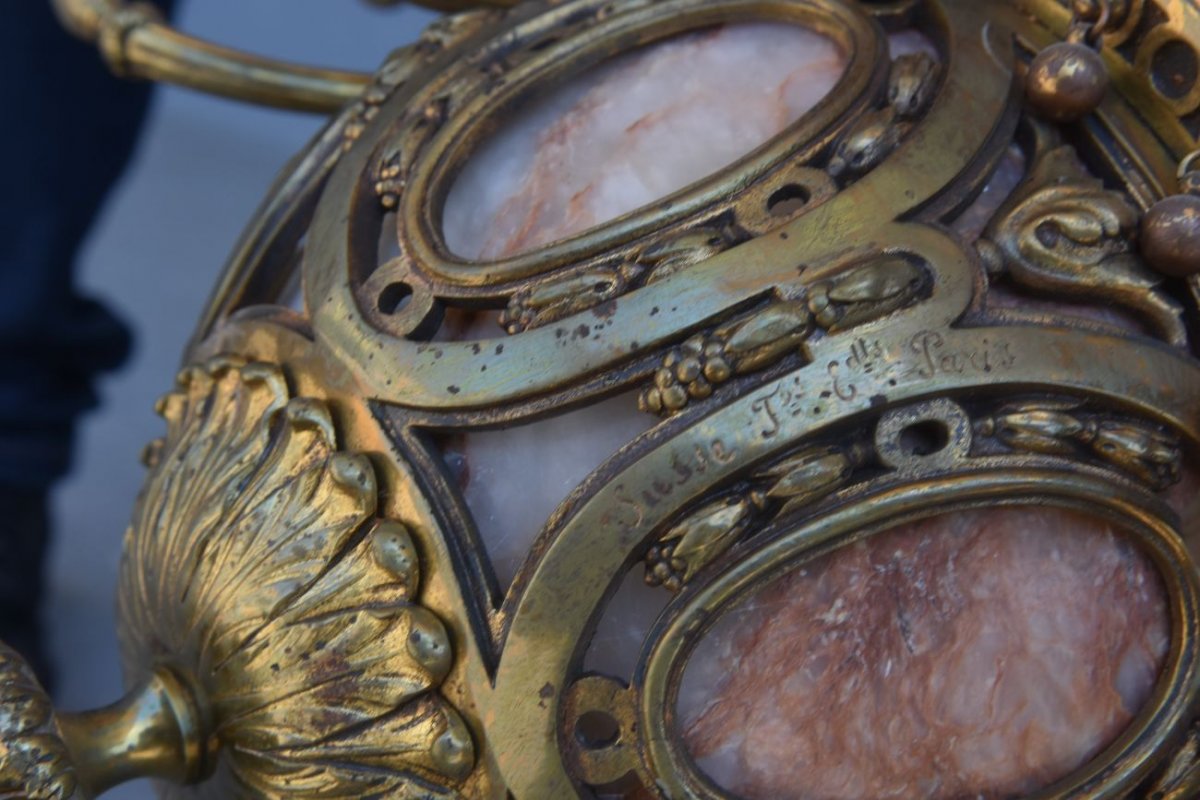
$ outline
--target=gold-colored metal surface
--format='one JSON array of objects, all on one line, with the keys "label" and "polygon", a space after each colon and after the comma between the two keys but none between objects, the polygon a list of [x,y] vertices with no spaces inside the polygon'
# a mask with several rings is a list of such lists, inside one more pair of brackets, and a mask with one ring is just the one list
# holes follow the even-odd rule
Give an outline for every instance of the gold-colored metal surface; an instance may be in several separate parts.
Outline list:
[{"label": "gold-colored metal surface", "polygon": [[[288,63],[238,51],[183,34],[169,26],[151,2],[129,2],[125,0],[35,0],[51,2],[64,26],[81,39],[95,44],[110,68],[120,76],[163,82],[257,104],[310,112],[332,113],[359,99],[373,78],[366,73]],[[475,6],[507,6],[509,2],[433,0],[425,4],[444,11],[463,11]]]},{"label": "gold-colored metal surface", "polygon": [[314,68],[253,56],[183,35],[168,26],[151,3],[128,3],[123,0],[50,0],[64,25],[80,38],[96,44],[105,60],[118,75],[176,84],[206,92],[270,106],[329,113],[356,99],[370,79],[368,75],[340,70]]},{"label": "gold-colored metal surface", "polygon": [[51,701],[19,654],[0,643],[0,793],[7,797],[30,797],[36,800],[66,798],[75,794],[78,784],[75,768],[53,711]]},{"label": "gold-colored metal surface", "polygon": [[[1052,0],[662,0],[569,0],[452,15],[395,55],[282,175],[234,253],[190,346],[180,385],[162,404],[169,432],[149,453],[150,473],[124,549],[120,627],[131,697],[106,712],[54,718],[45,698],[7,653],[2,681],[0,787],[50,797],[95,790],[137,774],[193,785],[166,793],[222,797],[585,798],[619,785],[641,797],[732,799],[688,755],[674,713],[682,674],[700,639],[736,604],[792,568],[893,526],[951,510],[1021,503],[1087,511],[1126,530],[1159,568],[1168,599],[1171,644],[1151,699],[1117,740],[1036,798],[1193,798],[1200,789],[1200,577],[1166,497],[1200,447],[1200,369],[1194,340],[1200,281],[1164,267],[1146,227],[1147,209],[1190,191],[1200,125],[1200,70],[1186,82],[1200,43],[1200,7],[1183,0],[1063,3]],[[749,18],[807,26],[835,40],[849,63],[835,90],[793,126],[739,161],[653,205],[510,259],[471,262],[449,251],[440,227],[454,177],[511,109],[612,57],[683,32]],[[444,437],[525,425],[619,395],[653,426],[596,467],[546,522],[511,586],[499,586],[472,516],[438,449]],[[582,664],[615,591],[630,574],[658,588],[665,604],[628,675],[593,674]],[[1065,38],[1098,52],[1108,86],[1064,126],[1044,109],[1063,85],[1030,91],[1030,63]],[[1026,164],[1019,184],[969,241],[952,227],[1011,151]],[[496,311],[494,337],[460,342],[442,332],[446,316]],[[888,56],[887,32],[918,29],[939,55]],[[914,426],[939,430],[943,444],[920,452],[905,437]],[[229,62],[199,75],[246,95]],[[591,742],[577,728],[598,715],[617,733]],[[1089,317],[1049,311],[1044,300],[1103,308]],[[99,25],[102,6],[76,4],[77,26]],[[772,211],[779,196],[804,201]]]},{"label": "gold-colored metal surface", "polygon": [[211,769],[211,742],[207,737],[206,709],[200,706],[194,691],[168,667],[160,667],[143,679],[121,700],[106,708],[85,713],[60,715],[57,722],[71,755],[73,768],[81,786],[90,794],[97,794],[134,778],[151,777],[178,783],[194,782],[206,776]]}]

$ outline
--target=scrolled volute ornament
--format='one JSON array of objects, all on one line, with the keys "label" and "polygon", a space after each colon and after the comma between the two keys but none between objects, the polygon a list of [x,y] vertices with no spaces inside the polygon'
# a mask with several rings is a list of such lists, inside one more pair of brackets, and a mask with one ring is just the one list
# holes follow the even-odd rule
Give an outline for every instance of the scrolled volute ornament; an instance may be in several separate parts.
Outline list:
[{"label": "scrolled volute ornament", "polygon": [[1086,173],[1072,147],[1058,144],[1038,153],[1029,175],[993,220],[979,248],[998,248],[993,258],[996,271],[1023,288],[1065,300],[1088,299],[1125,307],[1170,343],[1183,346],[1188,342],[1180,304],[1161,290],[1163,279],[1146,266],[1135,249],[1133,236],[1139,215],[1129,200]]}]

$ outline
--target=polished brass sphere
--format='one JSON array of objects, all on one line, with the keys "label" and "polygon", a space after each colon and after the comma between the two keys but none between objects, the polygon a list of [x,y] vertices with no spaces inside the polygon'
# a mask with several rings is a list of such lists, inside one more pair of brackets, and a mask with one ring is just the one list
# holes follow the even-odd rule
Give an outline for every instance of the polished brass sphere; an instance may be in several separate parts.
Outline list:
[{"label": "polished brass sphere", "polygon": [[1083,44],[1072,42],[1060,42],[1045,48],[1033,59],[1026,77],[1026,95],[1033,108],[1042,116],[1056,122],[1071,122],[1079,119],[1095,110],[1103,99],[1107,90],[1109,78],[1105,65],[1097,52]]},{"label": "polished brass sphere", "polygon": [[1143,216],[1140,238],[1141,252],[1150,266],[1164,274],[1181,277],[1200,272],[1200,197],[1189,195],[1174,195],[1158,202]]}]

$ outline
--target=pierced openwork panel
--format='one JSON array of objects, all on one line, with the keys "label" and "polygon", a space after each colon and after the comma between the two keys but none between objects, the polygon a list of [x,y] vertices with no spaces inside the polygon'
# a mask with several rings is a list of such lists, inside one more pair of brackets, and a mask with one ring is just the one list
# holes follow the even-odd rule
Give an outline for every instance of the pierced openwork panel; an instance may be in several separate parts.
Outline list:
[{"label": "pierced openwork panel", "polygon": [[[135,517],[121,597],[129,673],[170,670],[201,707],[194,779],[260,796],[754,798],[780,796],[773,775],[799,796],[1193,797],[1200,789],[1194,707],[1200,679],[1195,447],[1200,443],[1200,376],[1194,346],[1200,262],[1185,226],[1194,201],[1200,10],[1186,2],[739,0],[570,0],[451,15],[387,61],[359,101],[346,108],[283,175],[233,257],[188,354],[195,365],[163,406],[170,426]],[[1097,723],[1094,741],[1069,753],[1050,735],[1035,768],[969,783],[966,751],[908,725],[925,711],[880,710],[933,778],[907,785],[873,761],[871,684],[842,704],[859,754],[862,786],[806,792],[834,772],[795,770],[807,733],[750,727],[787,691],[770,658],[798,663],[820,649],[819,631],[861,629],[921,580],[921,603],[977,592],[977,609],[1121,608],[1113,652],[1140,654],[1088,673],[1124,710]],[[486,153],[525,146],[520,120],[567,110],[616,128],[619,76],[647,67],[657,48],[686,48],[759,22],[801,30],[835,54],[824,91],[735,159],[654,198],[526,243],[467,259],[446,231],[489,205],[471,174],[524,189],[541,168],[570,189],[569,163],[504,172]],[[985,660],[986,636],[953,641],[889,610],[895,636],[847,658],[844,674],[891,675],[888,646],[929,667],[936,701],[971,692],[937,682],[946,652]],[[1047,536],[1007,534],[993,550],[940,551],[922,531],[1044,525]],[[860,563],[893,594],[819,598],[821,578]],[[1018,588],[1024,570],[1062,591],[1040,601]],[[764,664],[761,685],[741,675],[744,706],[730,698],[739,665]],[[680,82],[673,114],[691,112],[705,90]],[[1093,537],[1059,539],[1053,528],[1086,519]],[[1065,636],[1023,648],[1031,661],[1067,645]],[[811,713],[804,729],[826,731],[827,715]],[[1068,56],[1096,73],[1067,75]],[[575,209],[539,208],[556,221]],[[740,646],[760,661],[729,660]]]}]

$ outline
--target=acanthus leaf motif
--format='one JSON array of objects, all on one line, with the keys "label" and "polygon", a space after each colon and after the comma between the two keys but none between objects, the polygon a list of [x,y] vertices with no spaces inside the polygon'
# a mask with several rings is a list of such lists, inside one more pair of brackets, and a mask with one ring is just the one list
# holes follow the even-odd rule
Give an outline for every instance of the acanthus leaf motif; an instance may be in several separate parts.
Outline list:
[{"label": "acanthus leaf motif", "polygon": [[378,491],[373,469],[366,456],[338,451],[330,412],[321,400],[290,397],[285,378],[276,366],[220,357],[184,371],[177,388],[159,406],[169,426],[128,534],[119,593],[123,656],[131,679],[158,663],[169,663],[195,684],[211,709],[212,726],[237,797],[359,797],[369,794],[416,798],[456,798],[456,785],[474,766],[474,749],[467,726],[438,690],[451,664],[450,640],[441,621],[415,599],[420,577],[414,543],[405,525],[376,517]]}]

